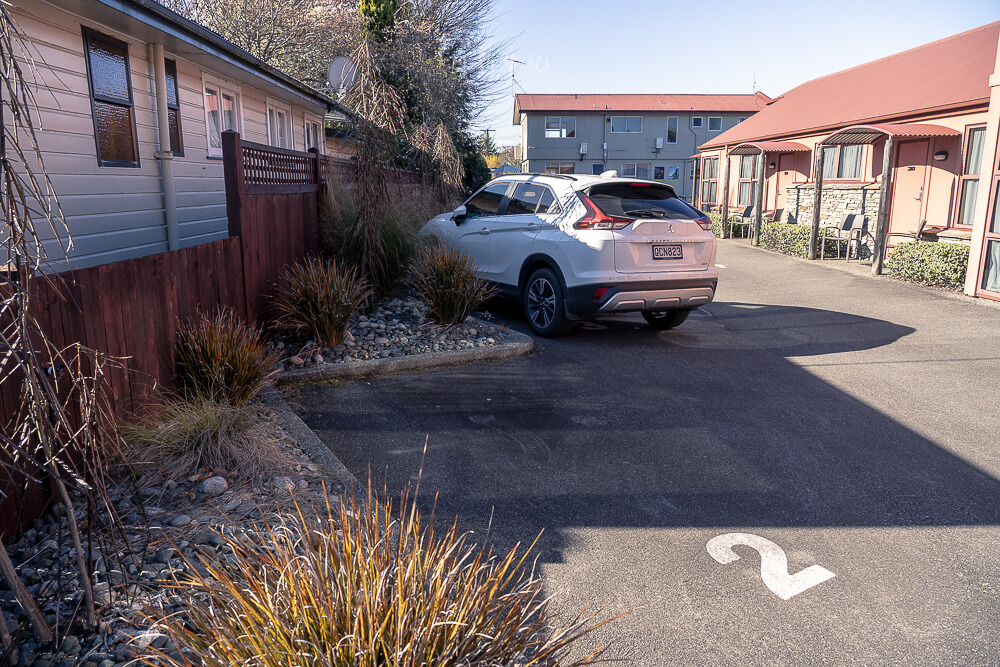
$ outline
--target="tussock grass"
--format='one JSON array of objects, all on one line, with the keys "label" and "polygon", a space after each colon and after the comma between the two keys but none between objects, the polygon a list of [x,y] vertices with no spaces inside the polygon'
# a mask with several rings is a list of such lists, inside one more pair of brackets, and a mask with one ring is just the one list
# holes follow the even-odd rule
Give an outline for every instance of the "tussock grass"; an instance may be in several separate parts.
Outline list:
[{"label": "tussock grass", "polygon": [[332,347],[343,342],[350,321],[369,295],[370,288],[360,280],[355,269],[339,269],[335,262],[314,258],[310,258],[284,272],[274,303],[279,314],[278,325],[295,332],[308,334],[324,347]]},{"label": "tussock grass", "polygon": [[202,467],[236,472],[240,477],[257,477],[269,474],[278,469],[284,469],[292,464],[290,457],[273,440],[252,408],[245,406],[238,407],[203,399],[168,401],[155,417],[125,426],[122,434],[128,444],[129,458],[139,469],[148,468],[165,477],[176,479],[195,473]]},{"label": "tussock grass", "polygon": [[433,243],[421,249],[413,260],[408,283],[428,306],[429,314],[438,322],[445,325],[461,323],[483,302],[495,294],[494,289],[478,276],[473,262],[464,251]]},{"label": "tussock grass", "polygon": [[405,667],[592,665],[606,648],[569,663],[565,658],[576,641],[603,624],[581,614],[555,630],[549,599],[543,596],[542,583],[527,565],[530,548],[520,554],[517,546],[502,557],[469,542],[453,525],[442,534],[425,521],[405,492],[397,506],[373,496],[370,485],[366,503],[327,500],[326,513],[310,519],[302,512],[276,527],[259,526],[266,538],[263,544],[227,537],[236,558],[225,568],[206,559],[201,562],[208,574],[177,582],[175,593],[182,599],[181,612],[152,620],[169,634],[177,648],[191,662],[174,660],[160,652],[146,658],[147,664],[268,667],[319,666]]},{"label": "tussock grass", "polygon": [[246,405],[267,383],[271,367],[278,359],[278,355],[268,350],[259,330],[242,322],[233,311],[227,309],[211,317],[203,317],[188,321],[178,331],[176,349],[179,379],[182,391],[189,398],[230,404],[236,406]]}]

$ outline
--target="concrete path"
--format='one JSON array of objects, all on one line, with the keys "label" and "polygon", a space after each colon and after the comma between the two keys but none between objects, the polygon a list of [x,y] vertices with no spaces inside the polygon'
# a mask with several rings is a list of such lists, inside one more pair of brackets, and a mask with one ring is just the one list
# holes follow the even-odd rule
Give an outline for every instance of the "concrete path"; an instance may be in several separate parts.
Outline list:
[{"label": "concrete path", "polygon": [[[531,540],[544,528],[537,552],[548,592],[562,592],[560,605],[634,612],[597,633],[593,641],[616,640],[615,654],[629,665],[706,664],[1000,664],[1000,307],[887,280],[876,280],[729,243],[721,243],[719,299],[673,332],[654,332],[637,316],[609,318],[556,341],[536,340],[536,353],[527,357],[349,383],[300,387],[293,396],[305,421],[359,479],[371,475],[394,491],[417,479],[425,437],[429,441],[420,494],[427,508],[438,491],[437,516],[482,534],[493,520],[491,537],[500,547]],[[493,308],[512,329],[528,330],[515,309]]]}]

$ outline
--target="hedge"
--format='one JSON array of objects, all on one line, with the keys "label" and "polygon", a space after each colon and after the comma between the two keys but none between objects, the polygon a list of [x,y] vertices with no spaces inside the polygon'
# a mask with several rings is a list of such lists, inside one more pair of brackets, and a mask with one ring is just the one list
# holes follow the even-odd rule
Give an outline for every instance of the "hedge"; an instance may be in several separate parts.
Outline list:
[{"label": "hedge", "polygon": [[889,255],[886,264],[889,274],[894,277],[925,285],[961,290],[964,286],[969,257],[969,246],[961,244],[919,241],[898,244]]},{"label": "hedge", "polygon": [[[712,221],[712,231],[716,236],[721,238],[722,234],[722,214],[715,211],[707,213]],[[734,226],[732,228],[733,238],[745,238],[749,237],[750,228],[747,226]],[[729,216],[733,218],[737,216]]]},{"label": "hedge", "polygon": [[[807,257],[808,255],[811,226],[807,225],[776,223],[764,223],[762,227],[760,242],[761,247],[789,254]],[[833,239],[826,239],[825,255],[837,254],[837,241]]]}]

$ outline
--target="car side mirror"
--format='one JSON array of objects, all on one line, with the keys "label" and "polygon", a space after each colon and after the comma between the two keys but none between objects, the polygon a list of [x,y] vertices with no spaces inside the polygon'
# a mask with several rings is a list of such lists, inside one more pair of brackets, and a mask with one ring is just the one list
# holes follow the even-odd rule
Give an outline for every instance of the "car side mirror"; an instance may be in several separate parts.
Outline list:
[{"label": "car side mirror", "polygon": [[456,225],[461,224],[468,217],[467,208],[463,205],[455,209],[451,217],[452,220],[455,221]]}]

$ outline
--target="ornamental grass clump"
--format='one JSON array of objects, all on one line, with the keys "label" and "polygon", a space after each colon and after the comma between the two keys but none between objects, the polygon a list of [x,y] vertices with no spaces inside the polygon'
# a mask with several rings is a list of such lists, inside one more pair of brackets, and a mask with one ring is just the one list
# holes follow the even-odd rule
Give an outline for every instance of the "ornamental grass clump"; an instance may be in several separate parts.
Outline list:
[{"label": "ornamental grass clump", "polygon": [[296,265],[284,272],[274,303],[279,314],[278,325],[290,330],[309,335],[321,346],[332,347],[342,343],[351,319],[369,296],[371,289],[359,278],[357,270],[338,268],[335,262],[310,257],[303,263]]},{"label": "ornamental grass clump", "polygon": [[352,667],[593,665],[606,646],[571,662],[565,656],[579,639],[603,624],[581,614],[556,629],[549,599],[527,561],[531,548],[520,554],[517,545],[503,557],[473,543],[453,525],[442,534],[425,521],[405,491],[397,508],[372,494],[370,484],[366,503],[327,498],[327,507],[316,516],[299,507],[293,518],[254,527],[255,538],[222,537],[233,551],[226,566],[205,555],[187,578],[176,581],[173,592],[181,599],[174,612],[150,619],[169,635],[177,653],[172,657],[158,650],[144,657],[147,664],[158,665]]},{"label": "ornamental grass clump", "polygon": [[201,467],[234,472],[241,477],[260,477],[280,468],[290,466],[293,462],[269,434],[254,410],[247,406],[238,407],[209,400],[194,399],[167,402],[152,418],[127,425],[122,432],[127,443],[130,460],[140,469],[149,468],[168,478],[177,479],[197,472]]},{"label": "ornamental grass clump", "polygon": [[419,295],[426,304],[432,318],[441,324],[448,325],[461,323],[481,304],[494,294],[494,289],[478,276],[473,262],[469,256],[462,251],[439,244],[425,246],[418,252],[411,267],[408,283]]},{"label": "ornamental grass clump", "polygon": [[259,330],[241,321],[232,310],[226,309],[213,316],[190,320],[182,326],[178,332],[176,347],[178,372],[182,393],[190,399],[207,400],[237,406],[246,405],[265,386],[271,373],[271,367],[278,361],[278,355],[268,349]]}]

